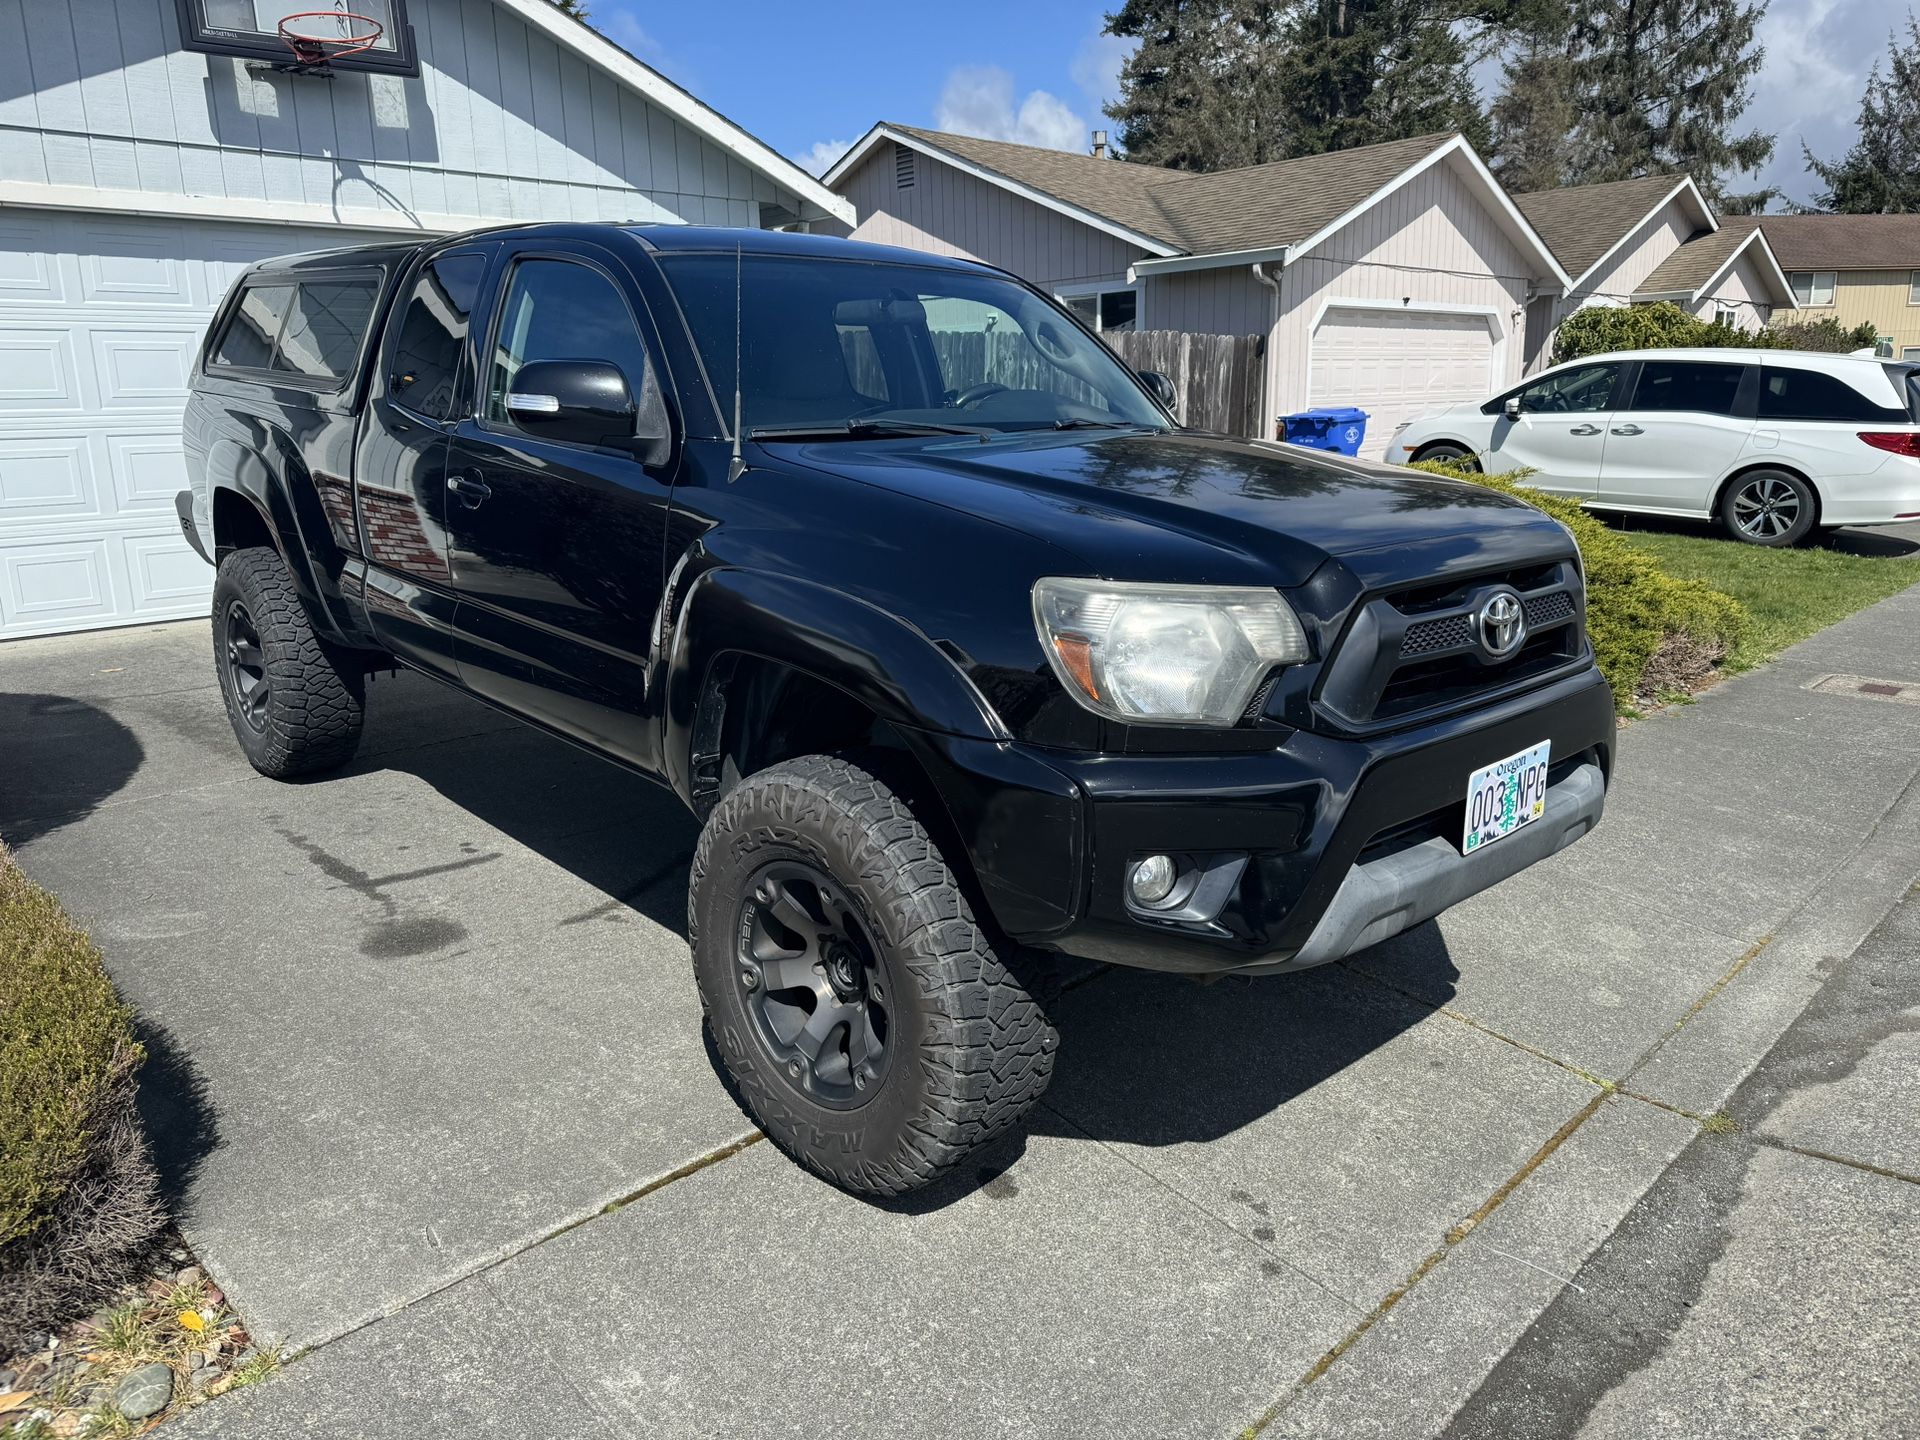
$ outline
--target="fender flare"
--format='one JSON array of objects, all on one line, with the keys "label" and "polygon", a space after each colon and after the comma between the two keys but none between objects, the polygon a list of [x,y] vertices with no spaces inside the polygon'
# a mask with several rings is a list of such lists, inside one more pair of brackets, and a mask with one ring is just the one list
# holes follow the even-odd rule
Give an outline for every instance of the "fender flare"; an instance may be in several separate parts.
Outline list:
[{"label": "fender flare", "polygon": [[882,720],[903,728],[998,742],[1010,738],[998,716],[958,666],[925,633],[872,604],[819,583],[723,565],[703,572],[688,588],[663,669],[663,761],[667,781],[690,805],[695,798],[694,753],[704,716],[716,701],[707,684],[717,662],[732,653],[781,663],[852,695]]},{"label": "fender flare", "polygon": [[[331,555],[327,557],[343,563],[315,500],[310,524],[303,524],[298,501],[284,467],[304,464],[276,429],[268,433],[280,455],[270,457],[226,437],[216,442],[209,456],[208,519],[217,558],[222,539],[215,522],[217,494],[227,490],[243,500],[257,513],[292,579],[298,597],[312,624],[328,639],[352,645],[357,639],[340,604],[339,565],[332,581],[326,580],[321,561],[308,546],[308,534],[318,534]],[[216,464],[229,446],[233,453],[226,465]]]}]

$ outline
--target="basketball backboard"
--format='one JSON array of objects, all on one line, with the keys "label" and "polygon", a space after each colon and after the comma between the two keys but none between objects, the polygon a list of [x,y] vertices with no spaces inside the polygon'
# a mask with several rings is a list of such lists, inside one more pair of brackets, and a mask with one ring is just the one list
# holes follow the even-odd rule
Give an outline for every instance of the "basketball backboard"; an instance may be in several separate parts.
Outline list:
[{"label": "basketball backboard", "polygon": [[183,44],[189,50],[293,67],[297,59],[279,33],[281,22],[298,13],[304,17],[295,23],[302,33],[345,40],[363,32],[366,28],[350,16],[366,17],[381,26],[380,38],[369,48],[330,60],[331,70],[363,70],[412,76],[419,72],[413,34],[406,17],[406,0],[177,0]]}]

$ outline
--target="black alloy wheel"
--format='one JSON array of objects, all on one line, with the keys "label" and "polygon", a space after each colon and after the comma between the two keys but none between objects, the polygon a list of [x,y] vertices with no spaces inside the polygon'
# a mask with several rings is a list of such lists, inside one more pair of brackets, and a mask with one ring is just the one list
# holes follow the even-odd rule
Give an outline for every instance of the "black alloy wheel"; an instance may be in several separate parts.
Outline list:
[{"label": "black alloy wheel", "polygon": [[234,599],[227,608],[224,625],[223,654],[226,676],[236,713],[254,732],[265,732],[272,683],[266,670],[266,660],[257,627],[243,600]]},{"label": "black alloy wheel", "polygon": [[830,877],[810,864],[786,859],[766,866],[755,876],[739,907],[737,975],[760,1047],[790,1088],[818,1105],[841,1110],[857,1108],[880,1087],[889,1063],[890,1002],[879,950],[848,894]]}]

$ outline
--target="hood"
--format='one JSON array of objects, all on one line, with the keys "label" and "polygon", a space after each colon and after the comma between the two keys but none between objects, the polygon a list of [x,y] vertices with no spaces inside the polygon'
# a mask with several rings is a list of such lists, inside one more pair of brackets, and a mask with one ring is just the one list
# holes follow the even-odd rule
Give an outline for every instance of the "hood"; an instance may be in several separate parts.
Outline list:
[{"label": "hood", "polygon": [[1048,432],[959,440],[813,444],[797,447],[802,462],[1018,529],[1076,554],[1093,574],[1112,579],[1292,587],[1303,583],[1327,558],[1460,536],[1498,551],[1509,549],[1520,531],[1550,531],[1563,544],[1559,526],[1531,506],[1480,486],[1289,446],[1191,434]]}]

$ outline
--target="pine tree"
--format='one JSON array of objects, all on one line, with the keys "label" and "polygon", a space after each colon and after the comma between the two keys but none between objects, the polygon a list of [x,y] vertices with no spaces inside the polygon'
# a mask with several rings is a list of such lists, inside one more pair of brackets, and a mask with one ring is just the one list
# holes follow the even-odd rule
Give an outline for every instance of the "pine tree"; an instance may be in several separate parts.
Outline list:
[{"label": "pine tree", "polygon": [[1759,210],[1775,191],[1728,192],[1728,172],[1755,173],[1773,153],[1775,138],[1757,130],[1734,133],[1765,54],[1754,38],[1765,0],[1579,0],[1571,24],[1571,83],[1577,116],[1567,153],[1567,183],[1599,183],[1668,170],[1690,173],[1710,201],[1727,211]]},{"label": "pine tree", "polygon": [[1574,64],[1565,23],[1529,34],[1506,60],[1502,88],[1490,110],[1491,139],[1490,166],[1504,187],[1516,193],[1556,188],[1566,184],[1570,140],[1578,113],[1573,91]]},{"label": "pine tree", "polygon": [[1906,42],[1890,34],[1888,74],[1883,75],[1877,62],[1870,73],[1861,102],[1858,139],[1845,156],[1836,161],[1822,162],[1803,144],[1808,168],[1824,187],[1815,197],[1820,210],[1845,213],[1920,213],[1920,20],[1908,14]]},{"label": "pine tree", "polygon": [[1104,111],[1117,124],[1116,141],[1128,158],[1137,162],[1191,170],[1210,170],[1280,158],[1271,122],[1272,107],[1262,103],[1261,27],[1265,9],[1233,0],[1125,0],[1120,9],[1107,15],[1106,33],[1140,42],[1121,70],[1121,96]]},{"label": "pine tree", "polygon": [[589,10],[586,0],[549,0],[555,7],[576,20],[585,21],[589,20]]}]

